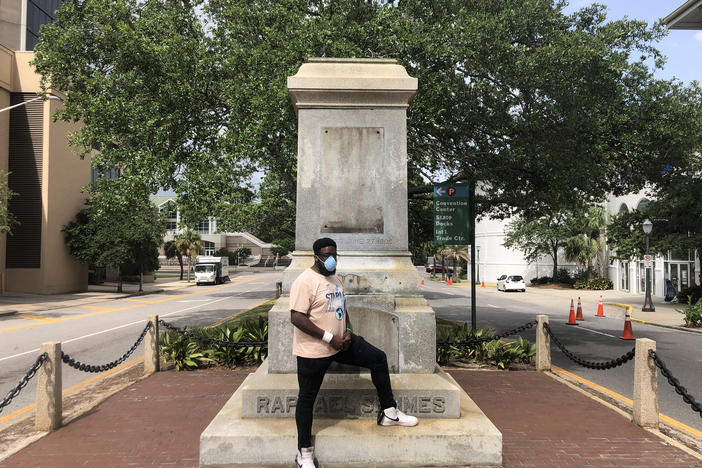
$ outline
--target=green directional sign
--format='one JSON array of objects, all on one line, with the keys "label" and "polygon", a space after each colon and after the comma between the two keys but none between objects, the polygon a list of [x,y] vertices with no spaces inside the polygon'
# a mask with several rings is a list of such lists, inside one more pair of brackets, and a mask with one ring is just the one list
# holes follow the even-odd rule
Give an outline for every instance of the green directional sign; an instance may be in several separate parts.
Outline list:
[{"label": "green directional sign", "polygon": [[470,244],[470,227],[469,190],[469,185],[458,184],[448,185],[442,185],[434,186],[434,241],[436,245],[466,245]]}]

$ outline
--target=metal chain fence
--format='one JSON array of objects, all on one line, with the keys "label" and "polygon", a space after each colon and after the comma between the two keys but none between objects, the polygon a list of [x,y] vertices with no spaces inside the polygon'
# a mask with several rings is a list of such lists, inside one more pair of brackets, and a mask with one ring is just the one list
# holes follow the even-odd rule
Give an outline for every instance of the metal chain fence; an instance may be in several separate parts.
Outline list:
[{"label": "metal chain fence", "polygon": [[102,365],[93,365],[85,364],[75,360],[68,355],[62,352],[62,361],[72,367],[81,371],[93,373],[102,372],[113,368],[117,366],[127,359],[136,349],[152,326],[152,322],[148,322],[138,339],[128,351],[115,361]]},{"label": "metal chain fence", "polygon": [[234,342],[212,338],[190,332],[185,328],[181,329],[160,319],[159,318],[159,323],[167,329],[176,332],[194,340],[201,342],[201,343],[214,344],[225,347],[254,347],[259,346],[263,348],[268,348],[268,341],[258,342]]},{"label": "metal chain fence", "polygon": [[45,352],[38,356],[35,362],[19,382],[16,387],[11,390],[3,399],[0,403],[0,412],[11,403],[11,402],[21,391],[36,374],[38,370],[43,364],[46,359],[48,359],[48,353]]},{"label": "metal chain fence", "polygon": [[667,379],[668,383],[674,387],[676,392],[677,393],[682,396],[684,402],[690,405],[692,409],[698,413],[702,418],[702,407],[687,391],[672,374],[663,361],[660,359],[655,351],[649,349],[649,356],[653,358],[655,365],[661,370],[661,374]]},{"label": "metal chain fence", "polygon": [[635,348],[618,358],[604,362],[599,362],[584,360],[567,349],[553,333],[548,324],[544,322],[544,327],[547,331],[550,337],[561,351],[571,360],[584,367],[600,370],[610,369],[622,365],[635,357]]},{"label": "metal chain fence", "polygon": [[516,334],[533,327],[538,323],[536,320],[534,320],[514,329],[501,334],[495,335],[488,337],[471,339],[463,341],[445,341],[437,342],[436,345],[449,346],[473,346],[480,343],[493,341],[510,336]]}]

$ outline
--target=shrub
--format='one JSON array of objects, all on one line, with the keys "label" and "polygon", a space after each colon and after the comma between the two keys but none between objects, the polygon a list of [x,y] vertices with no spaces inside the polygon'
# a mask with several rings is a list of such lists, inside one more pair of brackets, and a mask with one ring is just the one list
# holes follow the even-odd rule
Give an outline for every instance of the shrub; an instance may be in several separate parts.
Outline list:
[{"label": "shrub", "polygon": [[173,331],[168,331],[160,336],[160,352],[166,359],[174,362],[176,370],[191,370],[211,365],[214,360],[215,351],[210,349],[201,349],[200,344],[196,341],[191,340],[183,335]]},{"label": "shrub", "polygon": [[557,270],[557,274],[555,280],[556,282],[568,284],[573,285],[574,281],[574,279],[570,274],[567,269],[563,268],[561,268]]},{"label": "shrub", "polygon": [[613,288],[613,282],[606,278],[597,277],[589,280],[581,279],[574,282],[573,287],[577,289],[602,290],[611,289]]},{"label": "shrub", "polygon": [[683,302],[688,301],[688,297],[691,297],[691,302],[696,304],[699,299],[702,299],[702,285],[698,286],[692,286],[687,288],[681,289],[677,296],[679,302]]},{"label": "shrub", "polygon": [[691,296],[688,296],[688,307],[684,310],[680,310],[676,309],[676,311],[684,315],[685,327],[693,327],[697,328],[702,327],[702,298],[698,299],[694,306]]},{"label": "shrub", "polygon": [[537,277],[533,278],[530,280],[531,284],[543,284],[550,283],[553,279],[549,276],[543,276],[541,277]]}]

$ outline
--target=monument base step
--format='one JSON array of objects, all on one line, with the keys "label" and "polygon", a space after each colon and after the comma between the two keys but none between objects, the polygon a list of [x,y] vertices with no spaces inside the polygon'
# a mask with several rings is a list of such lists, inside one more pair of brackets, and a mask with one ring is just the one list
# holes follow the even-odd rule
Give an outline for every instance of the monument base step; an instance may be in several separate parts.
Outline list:
[{"label": "monument base step", "polygon": [[[362,467],[415,467],[438,466],[500,466],[502,462],[502,434],[461,388],[460,403],[460,419],[421,419],[416,427],[380,427],[371,419],[344,419],[316,418],[313,427],[313,439],[318,468]],[[297,447],[297,435],[295,421],[291,418],[268,418],[242,419],[243,392],[241,386],[233,395],[200,436],[200,467],[292,467]]]},{"label": "monument base step", "polygon": [[[399,409],[406,413],[422,418],[458,418],[460,414],[460,388],[451,377],[436,366],[436,372],[432,374],[391,374],[391,384]],[[369,373],[356,371],[351,373],[327,373],[315,403],[315,417],[324,418],[376,418],[379,410],[377,393]],[[280,374],[268,373],[268,359],[254,373],[249,375],[239,388],[243,393],[242,417],[247,418],[294,418],[298,391],[297,374]]]}]

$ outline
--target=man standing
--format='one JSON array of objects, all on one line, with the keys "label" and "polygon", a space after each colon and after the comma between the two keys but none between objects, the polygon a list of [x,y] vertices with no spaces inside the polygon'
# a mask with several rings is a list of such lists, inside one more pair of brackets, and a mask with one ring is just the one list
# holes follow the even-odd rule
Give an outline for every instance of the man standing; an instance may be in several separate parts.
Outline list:
[{"label": "man standing", "polygon": [[299,391],[295,414],[298,436],[298,449],[296,460],[298,468],[314,468],[314,448],[311,441],[311,433],[314,404],[326,372],[332,361],[369,368],[372,381],[377,391],[381,407],[377,420],[378,425],[387,426],[395,425],[414,426],[418,422],[416,417],[406,415],[398,409],[392,392],[386,354],[366,341],[361,337],[352,333],[347,314],[343,286],[335,274],[337,257],[336,243],[331,238],[322,238],[314,241],[313,248],[315,261],[313,266],[305,271],[293,282],[290,293],[291,322],[294,326],[293,353],[297,358],[297,370]]}]

